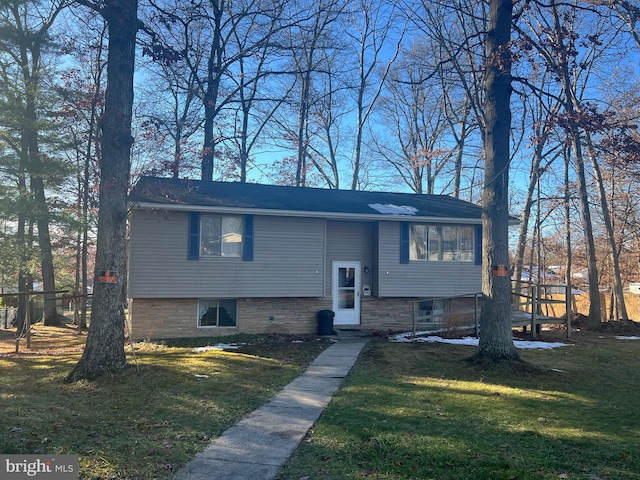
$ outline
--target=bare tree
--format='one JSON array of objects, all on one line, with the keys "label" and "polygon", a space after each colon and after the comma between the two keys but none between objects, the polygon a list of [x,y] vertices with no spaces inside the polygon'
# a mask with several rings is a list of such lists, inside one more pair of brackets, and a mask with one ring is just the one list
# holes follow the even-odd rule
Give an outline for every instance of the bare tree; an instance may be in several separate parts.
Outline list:
[{"label": "bare tree", "polygon": [[297,87],[294,94],[297,98],[293,101],[297,122],[295,126],[289,130],[289,136],[296,146],[296,168],[295,183],[297,187],[306,185],[307,160],[310,154],[309,149],[310,139],[312,135],[310,117],[312,106],[316,99],[314,95],[316,76],[323,75],[324,63],[329,56],[326,52],[336,47],[332,33],[333,26],[342,16],[345,10],[343,0],[323,0],[308,5],[312,14],[308,19],[297,24],[291,29],[290,44],[291,58],[295,75]]},{"label": "bare tree", "polygon": [[[442,177],[452,174],[444,188],[460,198],[463,189],[468,190],[470,201],[478,200],[473,196],[474,187],[481,169],[469,160],[475,158],[482,159],[482,145],[481,134],[483,126],[484,79],[484,69],[480,62],[484,56],[483,45],[487,15],[485,2],[475,2],[467,0],[459,0],[452,2],[422,0],[415,2],[408,2],[405,14],[420,33],[428,47],[420,61],[423,66],[423,82],[431,82],[444,111],[443,119],[448,127],[449,142],[446,147],[454,161],[448,162],[442,172]],[[467,178],[468,184],[462,186],[463,178]]]},{"label": "bare tree", "polygon": [[60,84],[57,88],[63,97],[63,102],[58,113],[61,117],[69,117],[66,127],[72,140],[73,153],[75,157],[77,198],[76,213],[78,217],[77,226],[74,301],[78,319],[74,318],[80,330],[86,329],[87,323],[89,284],[89,262],[90,250],[93,242],[89,234],[95,226],[94,212],[98,201],[94,194],[99,172],[97,160],[100,156],[98,123],[104,107],[104,77],[106,69],[106,44],[107,26],[103,19],[83,10],[70,9],[71,16],[67,21],[77,22],[81,27],[82,32],[69,32],[74,37],[63,37],[68,44],[73,46],[74,55],[78,61],[78,67],[67,69],[60,79]]},{"label": "bare tree", "polygon": [[606,237],[608,242],[613,273],[613,285],[612,291],[615,309],[615,314],[608,318],[615,319],[629,320],[626,308],[626,304],[624,296],[622,278],[620,269],[619,250],[616,244],[616,238],[614,230],[602,173],[594,144],[591,134],[587,131],[585,133],[587,148],[590,158],[591,164],[598,189],[598,193],[605,230]]},{"label": "bare tree", "polygon": [[[264,57],[277,41],[280,49],[286,48],[282,40],[275,38],[277,34],[289,28],[299,20],[298,15],[300,9],[295,3],[284,0],[265,2],[258,0],[229,1],[225,0],[201,0],[187,3],[174,0],[156,0],[151,2],[157,13],[150,18],[155,21],[147,27],[154,40],[144,51],[160,63],[177,63],[173,70],[177,77],[172,81],[179,85],[182,70],[188,72],[189,82],[197,86],[197,94],[203,108],[202,129],[202,149],[200,163],[201,179],[211,180],[214,174],[216,158],[225,150],[230,152],[229,141],[236,138],[235,107],[242,103],[246,109],[249,104],[246,96],[248,86],[272,72],[264,68],[274,58]],[[250,71],[247,67],[255,58],[262,69]],[[250,76],[238,82],[238,76],[244,73]],[[245,98],[239,101],[240,89]],[[229,115],[220,115],[229,109]]]},{"label": "bare tree", "polygon": [[324,54],[326,58],[323,63],[326,74],[318,77],[315,86],[317,98],[311,106],[310,120],[314,125],[313,136],[310,136],[308,145],[309,153],[308,158],[317,173],[329,187],[336,189],[340,188],[340,162],[345,156],[342,151],[346,150],[344,138],[344,120],[351,112],[348,106],[347,94],[348,88],[344,83],[344,66],[340,65],[345,58],[337,52],[325,51]]},{"label": "bare tree", "polygon": [[[552,119],[559,113],[561,105],[557,98],[544,92],[545,85],[549,80],[548,75],[544,73],[538,76],[529,76],[528,83],[532,88],[520,93],[523,103],[527,108],[528,124],[532,130],[531,141],[533,149],[528,182],[522,208],[517,245],[513,260],[514,268],[513,276],[515,283],[515,290],[520,291],[525,251],[533,206],[540,212],[541,207],[540,202],[535,196],[536,188],[539,189],[541,177],[564,152],[561,144],[551,142],[551,138],[554,132]],[[531,84],[537,79],[535,87]]]},{"label": "bare tree", "polygon": [[424,79],[430,76],[432,66],[423,63],[428,56],[428,49],[426,45],[416,42],[409,51],[403,52],[387,76],[385,93],[381,99],[379,107],[382,123],[379,135],[374,135],[376,152],[389,165],[393,167],[403,182],[414,192],[431,194],[436,193],[436,181],[451,159],[454,148],[450,148],[446,140],[451,123],[447,120],[447,112],[443,93],[439,90],[440,84],[437,78]]},{"label": "bare tree", "polygon": [[[537,67],[548,70],[556,80],[558,87],[552,94],[561,101],[562,109],[551,122],[564,132],[566,140],[571,147],[571,154],[574,166],[578,202],[580,206],[581,220],[584,235],[589,285],[590,304],[588,328],[597,329],[601,324],[600,279],[594,232],[594,221],[591,210],[586,167],[590,161],[597,178],[598,173],[597,158],[594,154],[587,156],[584,151],[590,152],[589,138],[594,130],[603,127],[597,116],[594,105],[582,98],[591,83],[597,63],[608,52],[614,52],[612,41],[618,36],[619,28],[611,23],[599,21],[599,13],[591,8],[580,7],[576,4],[562,4],[552,2],[529,9],[522,25],[528,25],[528,30],[519,29],[519,34],[528,44],[531,51],[535,51],[543,61]],[[607,224],[608,210],[606,200],[600,204],[604,210],[604,220]],[[616,282],[619,301],[623,301],[620,282]],[[612,24],[614,29],[608,32]],[[608,236],[613,238],[610,230]],[[586,22],[583,27],[580,22]]]},{"label": "bare tree", "polygon": [[[233,110],[234,121],[232,141],[236,146],[238,159],[237,164],[232,166],[239,168],[239,179],[242,183],[247,181],[247,175],[252,162],[252,152],[261,140],[263,132],[269,125],[276,112],[288,98],[294,85],[288,85],[283,89],[275,88],[271,85],[276,77],[287,76],[286,69],[280,70],[277,65],[284,63],[282,46],[278,40],[282,34],[280,24],[273,22],[268,27],[272,33],[264,37],[269,39],[256,45],[254,55],[239,57],[234,69],[238,73],[231,78],[237,92],[237,98],[230,105]],[[247,47],[247,38],[236,29],[232,36],[238,51],[244,51]]]},{"label": "bare tree", "polygon": [[[165,7],[167,10],[153,9],[145,9],[149,17],[142,19],[149,28],[153,27],[153,43],[143,46],[143,53],[152,57],[153,60],[144,64],[146,72],[145,79],[138,91],[141,97],[137,102],[141,107],[140,121],[143,132],[136,140],[136,149],[145,151],[140,155],[150,160],[142,171],[157,174],[170,173],[173,178],[189,174],[201,167],[199,163],[194,161],[201,146],[204,109],[197,77],[206,61],[206,52],[203,45],[191,45],[185,31],[193,20]],[[178,52],[185,52],[189,49],[188,63]],[[163,50],[153,49],[159,45],[172,45]]]},{"label": "bare tree", "polygon": [[[377,101],[380,96],[386,78],[399,52],[405,32],[405,27],[396,28],[396,24],[400,24],[400,19],[395,4],[390,4],[376,0],[360,0],[350,15],[351,19],[346,32],[352,43],[357,49],[358,68],[354,86],[356,117],[356,127],[351,187],[352,191],[358,189],[362,159],[363,141],[366,126],[371,116]],[[389,49],[388,58],[383,58],[383,54]]]}]

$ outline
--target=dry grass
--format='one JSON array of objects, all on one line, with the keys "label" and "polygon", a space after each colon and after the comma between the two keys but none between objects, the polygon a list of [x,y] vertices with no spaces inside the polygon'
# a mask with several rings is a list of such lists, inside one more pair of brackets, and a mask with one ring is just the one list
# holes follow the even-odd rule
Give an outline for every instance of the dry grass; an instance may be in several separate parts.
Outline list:
[{"label": "dry grass", "polygon": [[[46,327],[40,324],[37,324],[32,327],[30,346],[32,348],[27,349],[27,342],[25,338],[19,339],[18,348],[19,353],[29,355],[39,354],[50,355],[81,353],[86,341],[86,332],[80,333],[73,325],[67,325],[63,327]],[[16,336],[14,328],[9,330],[0,329],[0,355],[14,354],[16,351]]]},{"label": "dry grass", "polygon": [[[80,455],[81,479],[143,480],[168,478],[211,440],[269,398],[300,373],[329,342],[312,338],[298,338],[295,344],[290,337],[258,336],[175,342],[176,346],[148,343],[136,344],[137,369],[131,368],[105,375],[93,382],[63,384],[62,378],[80,358],[85,335],[79,336],[73,329],[36,326],[30,350],[21,349],[16,355],[13,332],[2,331],[0,362],[0,398],[2,402],[0,417],[0,453],[35,453],[76,454]],[[243,347],[233,351],[213,350],[194,354],[193,346],[235,341],[246,343]]]},{"label": "dry grass", "polygon": [[[640,479],[640,420],[637,414],[640,379],[640,341],[618,340],[612,332],[574,334],[575,345],[552,350],[522,350],[521,357],[524,362],[475,364],[467,360],[477,351],[475,347],[441,344],[393,344],[381,340],[371,342],[361,356],[344,385],[300,448],[280,473],[280,480],[378,479],[503,480],[539,479],[604,480]],[[552,341],[563,341],[563,333],[545,333]],[[635,325],[633,330],[615,333],[627,334],[639,331]]]}]

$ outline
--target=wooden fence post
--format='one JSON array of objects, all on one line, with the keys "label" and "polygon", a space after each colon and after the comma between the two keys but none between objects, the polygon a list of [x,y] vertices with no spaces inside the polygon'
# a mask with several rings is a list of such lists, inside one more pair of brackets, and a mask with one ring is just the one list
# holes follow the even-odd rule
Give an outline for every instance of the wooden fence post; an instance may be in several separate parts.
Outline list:
[{"label": "wooden fence post", "polygon": [[568,340],[570,338],[571,330],[571,321],[572,305],[571,298],[572,292],[570,283],[567,283],[565,293],[565,298],[566,320],[566,336]]},{"label": "wooden fence post", "polygon": [[30,274],[27,275],[26,296],[26,308],[25,329],[26,343],[27,349],[31,349],[31,336],[30,331],[32,320],[32,316],[33,302],[31,297],[31,293],[33,286],[33,276]]},{"label": "wooden fence post", "polygon": [[474,323],[475,337],[478,338],[479,336],[479,316],[480,318],[479,309],[479,301],[478,303],[479,295],[475,293],[474,298],[475,305],[474,312]]},{"label": "wooden fence post", "polygon": [[538,290],[536,285],[532,285],[531,290],[531,323],[532,337],[536,338],[537,334],[536,324],[537,316],[537,312],[538,304],[537,300]]}]

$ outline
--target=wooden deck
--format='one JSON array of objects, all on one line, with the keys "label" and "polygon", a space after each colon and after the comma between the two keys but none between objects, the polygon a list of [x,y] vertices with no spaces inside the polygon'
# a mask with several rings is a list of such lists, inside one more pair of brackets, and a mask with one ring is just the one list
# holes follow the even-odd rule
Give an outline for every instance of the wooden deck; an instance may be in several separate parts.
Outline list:
[{"label": "wooden deck", "polygon": [[[555,304],[564,304],[567,312],[571,311],[569,289],[568,285],[542,285],[526,284],[523,282],[524,287],[520,293],[513,292],[514,302],[512,312],[512,327],[531,327],[531,332],[534,337],[539,335],[540,325],[551,324],[565,324],[567,331],[567,339],[570,335],[570,314],[563,318],[553,317],[537,313],[544,310],[544,305]],[[556,288],[560,287],[565,289],[565,300],[554,300],[546,297],[545,290],[548,287]]]},{"label": "wooden deck", "polygon": [[[566,312],[571,312],[570,293],[568,285],[539,285],[523,282],[518,292],[512,292],[512,308],[511,319],[513,328],[531,328],[532,336],[535,337],[539,334],[541,325],[566,325],[567,338],[570,337],[571,328],[570,321],[571,317],[562,318],[536,313],[543,311],[549,312],[546,306],[554,304],[563,304]],[[456,297],[426,298],[413,301],[413,331],[415,336],[418,327],[442,327],[447,322],[433,321],[437,318],[448,318],[449,312],[447,305],[444,311],[429,311],[428,316],[420,311],[420,302],[445,300],[447,302],[455,298],[473,298],[475,305],[467,310],[456,309],[456,315],[467,315],[473,318],[475,336],[479,336],[479,325],[482,297],[482,293],[477,293]],[[546,292],[546,288],[565,289],[565,300],[556,300],[549,298]]]},{"label": "wooden deck", "polygon": [[[532,313],[517,309],[512,309],[512,327],[522,327],[531,326],[533,321]],[[566,324],[566,319],[537,314],[535,317],[535,325],[550,324]]]}]

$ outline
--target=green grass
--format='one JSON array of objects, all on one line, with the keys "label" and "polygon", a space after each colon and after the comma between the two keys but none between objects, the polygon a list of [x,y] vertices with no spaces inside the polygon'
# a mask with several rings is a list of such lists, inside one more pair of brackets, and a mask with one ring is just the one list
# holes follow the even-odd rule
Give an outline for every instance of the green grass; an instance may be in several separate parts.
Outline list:
[{"label": "green grass", "polygon": [[474,347],[439,344],[395,344],[376,339],[368,345],[344,385],[312,431],[279,475],[279,480],[362,479],[556,479],[615,480],[640,478],[640,342],[615,340],[612,335],[578,334],[576,345],[553,350],[520,351],[523,362],[500,364],[473,364],[467,360],[477,351]]},{"label": "green grass", "polygon": [[[131,368],[101,377],[93,382],[64,384],[61,379],[76,363],[80,354],[51,350],[46,355],[32,352],[20,355],[6,354],[0,356],[0,453],[26,453],[79,454],[82,479],[142,480],[168,478],[219,434],[267,400],[302,371],[329,342],[310,337],[301,343],[294,343],[292,338],[271,336],[242,336],[230,338],[167,342],[163,344],[138,344],[136,350],[138,368]],[[240,341],[248,343],[237,351],[213,351],[194,353],[192,347],[206,344],[210,343]]]}]

